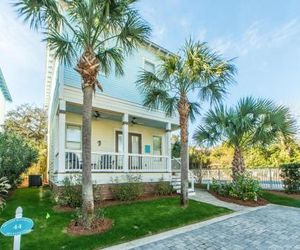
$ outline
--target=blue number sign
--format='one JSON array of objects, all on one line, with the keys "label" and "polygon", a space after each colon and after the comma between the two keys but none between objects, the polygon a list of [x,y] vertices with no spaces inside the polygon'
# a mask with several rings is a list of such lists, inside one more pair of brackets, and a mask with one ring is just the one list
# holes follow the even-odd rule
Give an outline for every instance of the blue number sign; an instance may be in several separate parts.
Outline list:
[{"label": "blue number sign", "polygon": [[15,236],[25,234],[30,232],[33,226],[33,222],[32,220],[28,218],[23,217],[21,218],[15,218],[8,221],[4,223],[1,227],[0,231],[3,235],[8,236]]},{"label": "blue number sign", "polygon": [[8,236],[12,236],[14,237],[13,250],[20,250],[21,239],[21,235],[24,234],[31,232],[33,225],[34,224],[32,220],[28,218],[22,217],[23,213],[23,209],[19,206],[16,210],[15,218],[10,220],[6,222],[1,226],[0,231],[3,235]]}]

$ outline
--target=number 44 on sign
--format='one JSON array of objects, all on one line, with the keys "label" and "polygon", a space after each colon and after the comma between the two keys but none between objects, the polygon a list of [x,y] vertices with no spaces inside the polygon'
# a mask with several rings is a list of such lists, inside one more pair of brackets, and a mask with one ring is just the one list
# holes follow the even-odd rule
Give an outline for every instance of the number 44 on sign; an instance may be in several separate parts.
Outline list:
[{"label": "number 44 on sign", "polygon": [[28,218],[22,217],[22,215],[23,211],[21,207],[18,207],[16,211],[16,217],[6,222],[1,226],[0,231],[4,236],[13,236],[14,238],[14,250],[20,250],[21,236],[22,235],[31,232],[32,228],[34,224],[32,220]]}]

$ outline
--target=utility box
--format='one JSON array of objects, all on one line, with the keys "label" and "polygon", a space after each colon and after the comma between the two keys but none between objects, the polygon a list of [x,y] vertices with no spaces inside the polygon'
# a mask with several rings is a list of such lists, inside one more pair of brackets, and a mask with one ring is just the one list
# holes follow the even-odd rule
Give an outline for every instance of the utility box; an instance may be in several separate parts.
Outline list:
[{"label": "utility box", "polygon": [[38,187],[42,186],[42,179],[41,175],[29,175],[29,187]]}]

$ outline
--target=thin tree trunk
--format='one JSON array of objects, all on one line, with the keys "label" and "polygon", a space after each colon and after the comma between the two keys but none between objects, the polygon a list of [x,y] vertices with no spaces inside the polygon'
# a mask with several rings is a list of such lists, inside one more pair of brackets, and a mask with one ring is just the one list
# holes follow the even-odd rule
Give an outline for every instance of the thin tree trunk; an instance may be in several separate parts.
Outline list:
[{"label": "thin tree trunk", "polygon": [[236,147],[234,150],[234,154],[232,164],[232,174],[233,180],[235,180],[237,175],[237,174],[242,173],[245,171],[245,165],[244,161],[243,152],[241,148]]},{"label": "thin tree trunk", "polygon": [[179,107],[180,122],[181,144],[180,157],[181,155],[181,205],[183,206],[187,206],[188,204],[188,168],[189,170],[188,161],[188,121],[189,107],[186,96],[182,95]]},{"label": "thin tree trunk", "polygon": [[83,218],[83,222],[85,226],[90,227],[90,223],[91,223],[90,219],[94,211],[93,187],[92,185],[91,162],[91,130],[92,108],[93,87],[89,86],[84,88],[83,89],[83,101],[82,124],[82,159],[83,163],[82,168],[82,199],[83,201],[82,206]]},{"label": "thin tree trunk", "polygon": [[75,69],[82,77],[83,102],[82,123],[82,162],[83,160],[82,169],[82,208],[83,218],[82,222],[84,227],[90,228],[92,222],[91,219],[94,212],[94,207],[93,188],[91,168],[91,132],[92,110],[92,106],[93,92],[95,91],[95,87],[98,86],[102,91],[102,88],[97,79],[97,76],[99,72],[99,62],[91,48],[86,50],[81,57]]}]

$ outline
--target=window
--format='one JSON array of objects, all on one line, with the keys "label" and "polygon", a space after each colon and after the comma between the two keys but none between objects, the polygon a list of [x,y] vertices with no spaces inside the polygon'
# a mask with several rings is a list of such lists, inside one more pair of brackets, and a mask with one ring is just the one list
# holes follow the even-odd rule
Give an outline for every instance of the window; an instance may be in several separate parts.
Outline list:
[{"label": "window", "polygon": [[144,70],[152,73],[155,73],[155,65],[152,63],[146,60],[144,62]]},{"label": "window", "polygon": [[80,126],[72,125],[67,125],[66,134],[66,147],[70,149],[81,149],[81,128]]},{"label": "window", "polygon": [[162,137],[158,136],[153,136],[153,155],[162,155]]}]

